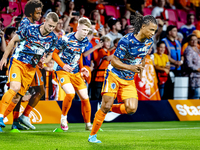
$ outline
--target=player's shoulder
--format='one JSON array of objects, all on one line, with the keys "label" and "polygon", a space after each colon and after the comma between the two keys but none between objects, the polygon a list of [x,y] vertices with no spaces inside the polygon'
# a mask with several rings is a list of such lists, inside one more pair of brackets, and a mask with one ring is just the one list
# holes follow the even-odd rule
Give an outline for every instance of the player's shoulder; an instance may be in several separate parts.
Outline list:
[{"label": "player's shoulder", "polygon": [[32,24],[28,18],[26,17],[25,17],[21,20],[20,25],[22,24],[26,24],[28,25]]}]

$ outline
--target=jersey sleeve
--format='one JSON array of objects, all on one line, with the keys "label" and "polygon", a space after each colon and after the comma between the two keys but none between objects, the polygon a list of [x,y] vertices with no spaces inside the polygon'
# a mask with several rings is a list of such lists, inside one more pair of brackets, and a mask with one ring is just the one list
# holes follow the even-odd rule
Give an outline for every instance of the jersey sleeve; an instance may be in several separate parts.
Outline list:
[{"label": "jersey sleeve", "polygon": [[49,52],[49,53],[53,53],[53,52],[56,47],[58,42],[58,39],[55,35],[53,42],[53,43]]},{"label": "jersey sleeve", "polygon": [[16,33],[18,34],[20,40],[21,40],[25,39],[28,35],[28,33],[30,29],[31,28],[24,28],[20,30],[19,29]]},{"label": "jersey sleeve", "polygon": [[61,38],[63,37],[59,38],[59,40],[57,40],[55,47],[53,50],[56,48],[57,50],[62,51],[63,49],[63,38]]},{"label": "jersey sleeve", "polygon": [[115,51],[114,55],[120,59],[123,59],[128,50],[128,43],[129,41],[125,38],[124,37],[122,38],[121,39],[118,43],[118,45]]}]

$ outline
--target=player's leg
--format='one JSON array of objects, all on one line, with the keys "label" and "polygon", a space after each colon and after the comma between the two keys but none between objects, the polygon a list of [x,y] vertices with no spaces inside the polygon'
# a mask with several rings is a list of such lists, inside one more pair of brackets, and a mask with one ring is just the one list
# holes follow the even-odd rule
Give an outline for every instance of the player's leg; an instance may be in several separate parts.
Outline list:
[{"label": "player's leg", "polygon": [[31,97],[22,115],[18,118],[19,122],[25,125],[29,128],[33,130],[37,129],[36,128],[36,127],[31,124],[30,119],[29,117],[28,117],[30,113],[33,109],[38,103],[43,95],[44,95],[45,91],[44,92],[44,87],[42,84],[41,86],[37,86],[31,87],[34,89],[34,93]]},{"label": "player's leg", "polygon": [[78,90],[76,91],[79,96],[79,97],[81,101],[81,109],[83,117],[85,124],[85,128],[86,130],[90,130],[90,131],[92,130],[91,119],[91,107],[89,99],[88,94],[87,88],[83,88],[85,89]]},{"label": "player's leg", "polygon": [[75,95],[75,91],[74,88],[71,83],[68,83],[64,85],[63,84],[62,89],[65,91],[66,95],[63,102],[62,107],[61,123],[61,127],[64,131],[68,130],[67,117],[68,112],[71,107],[72,101]]},{"label": "player's leg", "polygon": [[[15,107],[13,111],[13,123],[11,128],[14,129],[24,130],[28,130],[30,128],[26,128],[28,127],[21,125],[23,124],[20,124],[18,120],[20,109],[20,108],[22,97],[21,97],[19,101]],[[6,114],[5,115],[6,117]]]},{"label": "player's leg", "polygon": [[9,106],[10,106],[10,107],[9,111],[11,112],[14,108],[20,99],[22,97],[20,96],[22,95],[16,94],[20,89],[21,87],[21,83],[19,82],[14,81],[10,82],[10,89],[3,95],[0,105],[0,127],[5,127],[5,124],[3,122],[3,118],[5,113]]},{"label": "player's leg", "polygon": [[95,117],[93,123],[92,131],[91,132],[89,136],[88,141],[94,143],[101,143],[101,141],[97,140],[97,135],[96,135],[102,124],[104,120],[106,115],[110,110],[110,109],[113,104],[115,98],[113,97],[115,96],[109,96],[104,94],[102,97],[102,104],[100,109],[96,112]]}]

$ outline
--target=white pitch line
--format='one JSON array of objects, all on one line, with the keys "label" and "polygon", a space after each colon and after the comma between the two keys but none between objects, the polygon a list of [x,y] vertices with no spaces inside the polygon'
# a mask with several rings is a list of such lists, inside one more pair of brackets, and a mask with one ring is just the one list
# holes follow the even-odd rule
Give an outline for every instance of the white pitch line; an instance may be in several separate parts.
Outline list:
[{"label": "white pitch line", "polygon": [[[191,130],[196,129],[200,129],[200,127],[193,127],[191,128],[170,128],[156,129],[137,129],[133,130],[135,129],[131,130],[102,130],[104,131],[111,132],[115,131],[124,132],[135,131],[133,132],[138,131],[151,131],[162,130],[160,131],[164,130],[162,131],[169,130],[185,130],[186,129]],[[53,132],[53,129],[52,131],[46,130],[44,131],[22,131],[19,133],[28,133],[43,132]],[[59,133],[64,133],[71,132],[69,133],[74,132],[89,132],[87,131],[72,131],[74,130],[70,131],[61,132]]]}]

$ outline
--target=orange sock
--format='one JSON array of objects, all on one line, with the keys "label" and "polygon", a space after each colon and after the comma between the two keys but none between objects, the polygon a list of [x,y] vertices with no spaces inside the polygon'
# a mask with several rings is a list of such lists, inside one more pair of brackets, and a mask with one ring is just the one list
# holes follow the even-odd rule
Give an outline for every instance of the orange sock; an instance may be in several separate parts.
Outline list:
[{"label": "orange sock", "polygon": [[125,104],[121,103],[123,104],[113,104],[111,110],[110,111],[121,114],[127,114],[125,107]]},{"label": "orange sock", "polygon": [[91,131],[90,135],[95,135],[97,133],[101,126],[105,118],[106,114],[103,112],[102,111],[100,108],[96,113],[95,116],[93,123],[92,131]]},{"label": "orange sock", "polygon": [[72,101],[75,95],[76,94],[66,94],[65,98],[62,105],[62,115],[66,116],[68,113],[68,112],[71,107]]},{"label": "orange sock", "polygon": [[17,122],[17,120],[19,116],[19,111],[13,111],[13,122]]},{"label": "orange sock", "polygon": [[33,107],[29,105],[27,105],[23,113],[23,115],[28,117],[30,113],[33,109]]},{"label": "orange sock", "polygon": [[4,114],[4,117],[6,117],[12,112],[16,105],[15,103],[11,102],[7,109],[6,110]]},{"label": "orange sock", "polygon": [[89,99],[90,98],[83,100],[81,100],[81,109],[83,117],[85,123],[90,123],[91,121],[91,107]]},{"label": "orange sock", "polygon": [[0,108],[0,114],[3,115],[4,115],[5,112],[11,102],[13,98],[16,94],[15,91],[14,91],[11,89],[9,89],[3,96],[1,101]]}]

